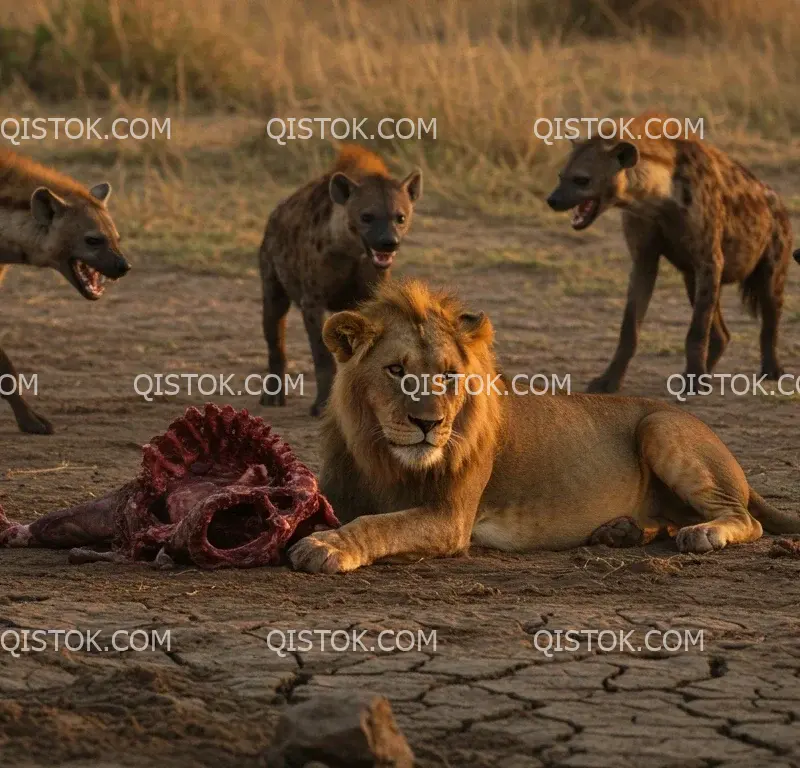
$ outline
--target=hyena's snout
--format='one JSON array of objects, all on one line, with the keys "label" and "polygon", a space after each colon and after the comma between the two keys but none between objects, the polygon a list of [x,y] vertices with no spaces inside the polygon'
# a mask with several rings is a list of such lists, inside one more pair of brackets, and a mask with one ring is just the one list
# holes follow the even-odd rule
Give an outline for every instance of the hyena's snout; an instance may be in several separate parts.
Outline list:
[{"label": "hyena's snout", "polygon": [[98,269],[107,277],[115,279],[119,279],[128,273],[131,268],[130,262],[121,254],[113,254],[98,265]]},{"label": "hyena's snout", "polygon": [[569,210],[574,207],[577,203],[558,186],[549,196],[546,201],[549,207],[555,211],[561,212]]}]

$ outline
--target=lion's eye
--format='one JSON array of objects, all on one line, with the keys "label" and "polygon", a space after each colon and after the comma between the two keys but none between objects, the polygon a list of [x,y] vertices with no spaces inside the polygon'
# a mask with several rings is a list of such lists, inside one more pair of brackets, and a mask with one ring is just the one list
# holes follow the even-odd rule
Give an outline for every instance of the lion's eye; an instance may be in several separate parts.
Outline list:
[{"label": "lion's eye", "polygon": [[387,366],[386,370],[393,376],[398,377],[402,377],[404,374],[404,367],[400,364],[393,364],[388,366]]},{"label": "lion's eye", "polygon": [[397,214],[395,218],[397,223],[401,224],[405,223],[407,217],[403,214]]},{"label": "lion's eye", "polygon": [[360,217],[361,222],[367,224],[374,222],[375,217],[372,213],[362,213]]},{"label": "lion's eye", "polygon": [[453,370],[445,371],[443,375],[447,384],[451,386],[455,385],[458,379],[458,372]]}]

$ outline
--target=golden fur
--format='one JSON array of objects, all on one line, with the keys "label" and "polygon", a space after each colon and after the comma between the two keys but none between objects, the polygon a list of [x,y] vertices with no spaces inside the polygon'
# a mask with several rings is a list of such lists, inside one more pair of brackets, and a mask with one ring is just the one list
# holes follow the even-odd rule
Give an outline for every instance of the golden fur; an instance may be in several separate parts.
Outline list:
[{"label": "golden fur", "polygon": [[773,532],[800,532],[800,517],[771,508],[749,486],[740,465],[708,427],[684,411],[661,401],[588,395],[527,397],[511,392],[507,380],[467,396],[463,388],[425,396],[404,393],[397,369],[416,377],[450,372],[497,376],[490,323],[484,315],[467,313],[454,296],[432,293],[418,281],[382,285],[376,296],[356,310],[337,313],[326,322],[324,338],[339,364],[323,432],[321,486],[345,525],[338,530],[319,532],[300,540],[288,554],[295,568],[316,572],[348,571],[379,560],[454,555],[467,549],[471,541],[505,550],[561,549],[586,544],[594,532],[621,516],[643,531],[678,528],[677,545],[683,551],[702,552],[757,539],[763,531],[759,519]]},{"label": "golden fur", "polygon": [[392,177],[383,160],[375,153],[363,147],[353,144],[346,144],[340,149],[330,173],[342,172],[356,180],[371,175],[387,178]]},{"label": "golden fur", "polygon": [[92,195],[89,190],[72,178],[8,150],[2,149],[0,153],[0,207],[29,209],[32,195],[38,187],[46,187],[61,197],[78,200],[99,209],[104,207],[103,203]]},{"label": "golden fur", "polygon": [[[379,288],[375,299],[364,304],[359,312],[340,313],[337,323],[326,324],[324,339],[341,364],[348,362],[347,339],[364,332],[361,343],[353,352],[354,364],[344,366],[334,382],[326,429],[339,429],[359,468],[382,487],[405,479],[409,472],[425,471],[434,457],[433,477],[438,479],[458,472],[476,453],[491,446],[495,439],[500,413],[497,401],[487,395],[467,398],[462,387],[455,398],[430,397],[419,402],[398,403],[392,399],[393,382],[380,380],[382,372],[374,356],[367,356],[370,338],[377,338],[388,327],[408,321],[407,331],[399,340],[398,360],[403,355],[400,350],[417,342],[435,344],[446,356],[445,368],[459,366],[464,373],[486,376],[494,371],[494,362],[489,350],[493,333],[491,325],[484,317],[468,314],[456,298],[446,293],[430,293],[421,283],[410,281],[405,283],[389,282]],[[377,429],[376,418],[397,444],[405,442],[410,431],[417,432],[407,422],[408,412],[432,420],[444,418],[443,424],[431,432],[441,454],[431,450],[431,458],[407,456],[409,464],[398,460],[398,451],[384,441],[365,441],[362,431]],[[377,402],[375,389],[383,383],[385,400]],[[421,369],[421,361],[410,361],[406,355],[406,362]],[[482,425],[480,430],[473,429],[475,422]]]}]

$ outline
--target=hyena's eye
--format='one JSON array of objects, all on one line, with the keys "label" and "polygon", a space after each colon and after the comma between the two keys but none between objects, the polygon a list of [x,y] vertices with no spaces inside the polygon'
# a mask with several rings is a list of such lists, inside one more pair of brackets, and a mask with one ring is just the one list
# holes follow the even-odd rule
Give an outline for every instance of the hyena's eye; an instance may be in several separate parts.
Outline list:
[{"label": "hyena's eye", "polygon": [[361,222],[365,224],[369,224],[373,222],[375,218],[374,214],[368,213],[362,213],[360,217]]},{"label": "hyena's eye", "polygon": [[576,176],[572,178],[572,182],[577,186],[582,188],[589,186],[590,182],[591,182],[591,178],[587,176]]},{"label": "hyena's eye", "polygon": [[85,242],[87,246],[94,247],[100,247],[106,245],[106,238],[101,235],[85,235]]}]

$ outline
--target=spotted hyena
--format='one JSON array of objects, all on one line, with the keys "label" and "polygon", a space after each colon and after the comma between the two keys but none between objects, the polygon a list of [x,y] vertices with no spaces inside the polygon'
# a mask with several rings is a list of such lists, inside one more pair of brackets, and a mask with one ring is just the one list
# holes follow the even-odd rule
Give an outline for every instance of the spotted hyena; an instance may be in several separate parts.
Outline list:
[{"label": "spotted hyena", "polygon": [[[370,296],[375,285],[388,277],[397,251],[411,224],[413,210],[422,193],[422,171],[414,170],[401,180],[394,179],[379,156],[358,146],[348,146],[342,150],[332,170],[304,186],[279,204],[269,218],[260,251],[260,268],[263,291],[263,328],[268,350],[268,371],[284,380],[286,370],[285,331],[287,314],[293,301],[300,309],[311,348],[317,385],[317,396],[311,410],[312,415],[319,415],[327,401],[335,369],[335,361],[323,342],[322,331],[326,312],[348,309]],[[286,404],[282,388],[278,395],[262,395],[261,404],[269,406]]]},{"label": "spotted hyena", "polygon": [[[104,294],[106,278],[114,280],[126,274],[131,267],[121,251],[118,233],[107,207],[111,186],[106,182],[87,188],[68,177],[10,151],[0,150],[0,284],[11,265],[56,269],[87,300],[97,300]],[[33,410],[17,390],[6,385],[1,393],[11,406],[20,430],[27,433],[50,434],[54,430],[48,419]],[[17,378],[17,373],[10,359],[0,347],[0,382],[6,377]]]},{"label": "spotted hyena", "polygon": [[[623,231],[633,261],[618,347],[606,371],[589,385],[590,392],[613,392],[618,390],[636,348],[638,335],[655,283],[661,255],[681,271],[693,312],[686,342],[686,373],[697,375],[710,372],[721,357],[731,337],[722,315],[720,300],[721,285],[739,282],[744,303],[753,314],[761,314],[761,350],[762,374],[774,379],[783,374],[777,353],[778,331],[785,283],[792,250],[792,235],[788,212],[777,194],[740,164],[721,151],[691,136],[684,139],[642,138],[630,142],[595,138],[577,142],[547,203],[556,211],[573,210],[572,225],[577,231],[587,228],[608,208],[621,208]],[[652,114],[638,118],[630,127],[631,135],[645,136],[645,124]]]}]

